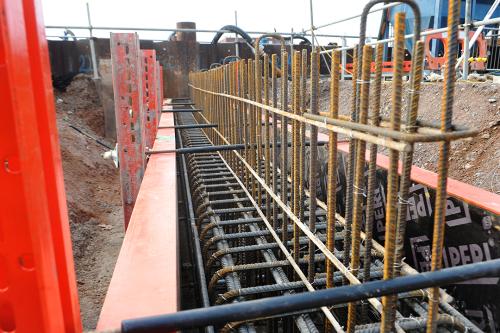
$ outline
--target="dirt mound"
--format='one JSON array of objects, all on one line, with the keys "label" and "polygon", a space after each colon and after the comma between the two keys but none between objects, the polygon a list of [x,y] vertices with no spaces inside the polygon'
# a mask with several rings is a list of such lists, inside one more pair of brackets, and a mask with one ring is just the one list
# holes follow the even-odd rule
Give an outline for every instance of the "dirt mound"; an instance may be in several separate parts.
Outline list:
[{"label": "dirt mound", "polygon": [[100,155],[108,149],[95,140],[98,140],[109,146],[113,146],[114,142],[107,142],[103,137],[103,112],[94,83],[89,75],[77,75],[64,93],[55,92],[56,110],[69,215],[83,324],[85,329],[95,328],[100,310],[114,267],[123,237],[123,220],[119,182],[119,173],[110,160],[104,160]]},{"label": "dirt mound", "polygon": [[103,111],[95,85],[91,76],[84,74],[77,74],[67,88],[65,92],[58,93],[56,101],[58,111],[64,112],[68,115],[75,115],[86,127],[90,129],[99,136],[104,136],[104,122]]}]

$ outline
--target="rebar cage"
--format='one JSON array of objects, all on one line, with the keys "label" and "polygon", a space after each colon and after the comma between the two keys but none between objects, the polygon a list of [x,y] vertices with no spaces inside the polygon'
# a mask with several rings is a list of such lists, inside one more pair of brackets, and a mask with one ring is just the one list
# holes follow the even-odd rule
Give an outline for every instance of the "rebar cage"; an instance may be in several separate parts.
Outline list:
[{"label": "rebar cage", "polygon": [[[418,7],[413,1],[405,0],[413,8],[416,24],[408,95],[403,106],[403,76],[405,13],[397,13],[395,17],[392,87],[392,106],[389,118],[380,117],[383,45],[366,46],[362,37],[353,58],[353,88],[351,117],[339,116],[340,51],[331,52],[329,111],[320,113],[320,52],[315,48],[311,53],[287,50],[280,35],[265,36],[282,41],[280,68],[277,55],[261,54],[257,38],[255,59],[238,60],[204,72],[192,72],[189,77],[191,99],[202,112],[177,114],[177,122],[182,125],[213,124],[208,127],[197,127],[181,132],[183,144],[190,146],[227,146],[232,149],[189,154],[186,159],[196,216],[196,226],[205,262],[210,303],[221,304],[345,285],[357,285],[373,280],[388,280],[418,272],[404,262],[404,241],[413,152],[416,142],[439,142],[438,182],[436,194],[431,271],[440,270],[446,206],[446,191],[450,141],[472,136],[478,132],[451,124],[452,117],[459,10],[459,1],[449,1],[447,56],[440,124],[434,124],[417,120],[420,86],[422,80],[423,44],[419,37]],[[266,331],[291,331],[294,327],[302,332],[335,332],[450,331],[481,331],[449,304],[450,296],[436,286],[427,290],[417,290],[333,306],[225,324],[223,331],[236,329],[243,332]],[[376,184],[376,155],[382,149],[388,152],[390,163],[388,170],[384,246],[372,238]],[[337,150],[339,135],[350,140],[346,164],[345,214],[337,213],[337,171],[340,156]],[[318,130],[328,135],[326,203],[317,197],[318,170],[318,142]],[[363,13],[360,36],[364,36],[366,17],[371,6],[382,1],[369,2]],[[375,62],[375,74],[370,73],[372,60]],[[288,69],[288,56],[293,60]]]}]

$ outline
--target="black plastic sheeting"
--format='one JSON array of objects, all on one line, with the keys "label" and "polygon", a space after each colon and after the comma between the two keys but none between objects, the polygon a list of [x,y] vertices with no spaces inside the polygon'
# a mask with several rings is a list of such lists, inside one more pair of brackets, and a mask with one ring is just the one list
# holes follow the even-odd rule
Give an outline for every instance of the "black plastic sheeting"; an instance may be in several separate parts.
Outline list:
[{"label": "black plastic sheeting", "polygon": [[[443,252],[443,267],[451,267],[500,258],[500,234],[498,227],[500,223],[499,216],[483,209],[469,204],[457,198],[449,197],[447,201],[445,236]],[[414,182],[411,187],[407,215],[407,224],[405,242],[405,262],[421,272],[429,271],[431,263],[431,251],[433,231],[435,194],[435,189]],[[463,313],[479,327],[487,332],[500,332],[500,278],[483,278],[458,284],[446,286],[446,290],[457,300],[458,310]],[[387,169],[377,168],[377,187],[375,194],[373,237],[380,243],[384,244],[387,183]],[[347,162],[345,153],[339,153],[338,167],[337,210],[343,217],[345,213],[345,195]],[[320,167],[320,179],[318,191],[318,197],[325,202],[326,197],[327,163]]]}]

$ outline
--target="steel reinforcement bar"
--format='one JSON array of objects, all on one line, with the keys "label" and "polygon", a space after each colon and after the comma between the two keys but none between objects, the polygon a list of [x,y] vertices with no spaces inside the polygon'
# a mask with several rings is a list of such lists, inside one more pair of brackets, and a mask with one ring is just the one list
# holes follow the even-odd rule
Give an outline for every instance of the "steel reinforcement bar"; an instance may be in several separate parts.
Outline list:
[{"label": "steel reinforcement bar", "polygon": [[[403,108],[402,86],[404,47],[405,13],[396,13],[395,25],[394,68],[392,107],[389,119],[382,128],[380,118],[381,49],[360,44],[356,53],[352,112],[349,120],[339,119],[338,110],[339,72],[332,71],[330,95],[330,113],[325,116],[319,115],[319,51],[314,49],[309,60],[306,54],[292,53],[291,86],[288,86],[288,70],[284,69],[281,74],[279,90],[274,58],[269,62],[267,56],[236,62],[202,73],[190,73],[190,84],[193,101],[203,112],[193,116],[201,123],[219,123],[218,129],[207,129],[206,132],[213,145],[242,144],[246,147],[242,153],[231,149],[220,153],[226,163],[232,170],[256,207],[248,215],[253,219],[258,214],[280,248],[275,257],[290,261],[288,280],[306,280],[312,286],[307,290],[313,290],[317,273],[325,271],[327,288],[335,287],[335,271],[340,272],[343,284],[359,284],[370,280],[373,265],[372,246],[383,256],[383,280],[390,280],[400,275],[413,273],[403,262],[402,244],[404,240],[413,147],[416,142],[438,142],[443,146],[442,154],[448,154],[449,141],[471,135],[475,132],[451,127],[453,79],[450,72],[445,80],[442,119],[440,130],[417,122],[423,46],[416,36],[407,106]],[[335,190],[327,192],[327,205],[318,205],[316,189],[318,157],[316,142],[318,127],[330,134],[332,144],[340,133],[352,138],[347,163],[347,182],[345,211],[342,221],[336,211]],[[364,302],[351,302],[347,309],[323,310],[325,330],[354,332],[359,325],[376,322],[381,316],[379,328],[382,332],[401,331],[400,318],[405,316],[405,304],[395,295],[387,295],[380,300],[372,298]],[[368,146],[376,156],[377,146],[388,148],[390,161],[387,189],[386,235],[384,248],[374,243],[372,236],[375,168],[373,161],[365,173],[365,153]],[[424,293],[429,302],[427,320],[422,320],[430,331],[435,331],[439,289]],[[329,151],[328,189],[336,189],[337,152],[333,143]],[[436,203],[441,202],[446,196],[446,173],[448,166],[447,157],[439,160],[439,176],[442,180],[438,185]],[[437,204],[441,213],[436,212],[434,248],[439,248],[442,238],[445,206]],[[361,34],[364,34],[366,15],[371,6],[381,1],[375,0],[366,6],[362,19]],[[291,148],[271,149],[271,142],[291,142]],[[332,68],[339,68],[340,52],[332,51]],[[370,64],[375,52],[376,72],[374,79],[370,73]],[[412,7],[416,18],[420,17],[418,7],[413,1],[404,1]],[[304,135],[308,128],[310,147],[303,149]],[[450,17],[456,17],[456,4],[450,1]],[[317,219],[317,207],[322,208],[326,218]],[[456,41],[457,31],[450,30],[449,41]],[[403,160],[401,176],[398,172],[399,159]],[[441,268],[436,260],[431,270]],[[282,50],[282,59],[288,59],[287,52]],[[301,244],[301,238],[304,234],[308,243]],[[307,79],[310,83],[310,92],[305,89]],[[282,98],[278,109],[278,89]],[[318,261],[317,251],[322,254],[322,261]],[[309,109],[304,103],[309,97]],[[301,208],[309,213],[302,216]],[[358,279],[361,268],[364,274]]]},{"label": "steel reinforcement bar", "polygon": [[[227,151],[211,152],[187,154],[187,161],[190,186],[193,193],[193,206],[197,216],[197,234],[199,231],[203,258],[206,263],[203,269],[207,273],[208,291],[214,305],[244,302],[250,299],[295,293],[308,289],[308,279],[293,282],[294,276],[290,271],[291,262],[287,260],[277,260],[276,250],[282,245],[272,239],[270,230],[266,230],[264,218],[253,217],[252,213],[259,209],[262,216],[267,205],[264,201],[259,208],[255,200],[251,200],[240,179],[221,155]],[[224,330],[255,331],[260,327],[270,331],[290,328],[293,322],[300,331],[317,331],[323,327],[317,309],[290,313],[285,313],[281,316],[262,317],[252,321],[238,321],[218,328]],[[182,142],[189,147],[212,147],[212,143],[200,128],[195,128],[181,132]],[[326,287],[327,279],[325,272],[325,256],[321,254],[314,254],[313,265],[318,268],[313,281],[309,285],[315,288]],[[373,262],[368,275],[372,279],[381,279],[383,265],[380,253],[374,252],[367,254]],[[326,211],[320,208],[316,212],[317,221],[316,228],[318,237],[323,243],[326,239]],[[419,300],[426,296],[423,290],[417,292],[400,294],[400,298],[406,301],[413,300],[409,305],[418,314]],[[397,322],[407,329],[421,329],[426,322],[423,317],[415,324],[408,324],[416,319],[398,314]],[[177,124],[194,124],[195,120],[192,114],[185,113],[177,116]],[[439,319],[439,323],[445,326],[460,326],[459,322],[451,322],[444,312]],[[342,224],[336,223],[336,243],[341,244],[343,237]],[[357,325],[356,331],[375,330],[379,328],[374,324]],[[305,270],[310,264],[310,259],[301,257],[296,263]],[[339,271],[333,273],[333,284],[342,284],[343,276]],[[298,237],[299,246],[306,247],[311,240],[306,237]],[[309,204],[305,199],[305,217],[310,217]],[[295,246],[295,238],[288,237],[287,247]],[[343,251],[336,251],[336,257],[342,260],[344,255]],[[336,311],[342,312],[346,304],[335,306]],[[358,279],[365,275],[364,269],[359,269]],[[294,229],[289,225],[287,235],[293,234]],[[277,229],[275,234],[283,235],[283,230]],[[361,255],[366,252],[361,247]],[[266,201],[264,192],[261,198]],[[321,323],[317,328],[315,322]],[[254,205],[243,205],[249,203]]]},{"label": "steel reinforcement bar", "polygon": [[[180,126],[195,219],[209,301],[214,307],[163,317],[124,322],[123,329],[128,332],[156,332],[160,329],[177,329],[212,325],[219,331],[324,332],[418,332],[482,331],[450,305],[452,298],[439,286],[475,277],[498,274],[498,260],[441,271],[441,257],[446,209],[447,172],[450,141],[475,135],[475,131],[451,125],[454,81],[454,72],[446,70],[443,91],[441,120],[438,126],[417,120],[422,67],[423,47],[418,38],[419,9],[413,0],[403,0],[412,8],[416,23],[409,96],[402,97],[405,13],[395,13],[393,60],[392,105],[389,118],[380,118],[383,47],[372,48],[361,39],[354,56],[353,87],[351,114],[348,118],[339,116],[340,51],[332,50],[329,107],[328,113],[320,113],[319,50],[292,53],[290,71],[287,67],[288,53],[283,49],[281,54],[282,72],[277,71],[277,56],[257,53],[255,59],[235,61],[207,71],[190,73],[189,83],[192,102],[187,100],[183,112],[175,112],[176,126]],[[420,274],[403,261],[413,148],[419,142],[438,142],[440,150],[430,273]],[[384,246],[374,240],[375,206],[378,199],[376,156],[381,147],[390,155],[387,174]],[[326,194],[326,203],[319,199],[318,176],[319,170],[318,131],[329,135]],[[456,49],[459,1],[449,0],[448,67],[453,69]],[[343,156],[336,149],[339,134],[349,138],[349,153]],[[368,3],[363,13],[360,36],[364,35],[366,16],[372,6],[383,1],[375,0]],[[340,188],[339,167],[345,161],[345,188]],[[375,76],[371,75],[370,68],[373,57],[376,65]],[[217,124],[216,128],[197,124]],[[282,39],[274,34],[266,37]],[[336,195],[342,192],[342,202]]]}]

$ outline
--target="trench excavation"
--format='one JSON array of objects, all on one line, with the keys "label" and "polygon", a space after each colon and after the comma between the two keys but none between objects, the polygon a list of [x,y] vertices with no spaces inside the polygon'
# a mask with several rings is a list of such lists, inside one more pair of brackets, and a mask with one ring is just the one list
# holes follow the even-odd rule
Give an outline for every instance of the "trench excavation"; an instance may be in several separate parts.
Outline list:
[{"label": "trench excavation", "polygon": [[[466,315],[455,298],[458,288],[448,287],[475,277],[494,276],[498,270],[498,260],[442,270],[447,217],[450,213],[447,186],[451,142],[475,136],[478,131],[452,123],[455,79],[453,70],[445,70],[440,118],[435,124],[418,118],[425,44],[421,39],[419,6],[412,0],[403,0],[413,13],[412,51],[409,72],[405,72],[406,12],[396,12],[394,18],[394,41],[389,58],[393,65],[389,117],[382,108],[382,86],[384,79],[384,45],[365,45],[367,14],[381,0],[373,0],[366,5],[361,18],[359,43],[353,51],[351,108],[349,116],[339,115],[341,66],[341,51],[316,48],[288,51],[284,36],[275,33],[265,34],[255,39],[253,59],[232,58],[207,70],[190,72],[188,79],[189,97],[168,99],[158,114],[160,135],[148,139],[154,146],[145,151],[149,165],[175,156],[182,197],[177,203],[184,214],[179,220],[183,271],[183,310],[176,314],[122,320],[122,331],[127,333],[195,330],[209,332],[447,332],[483,332]],[[439,146],[436,181],[433,187],[432,221],[428,221],[429,237],[409,237],[414,221],[407,216],[422,210],[422,202],[416,203],[415,183],[411,177],[415,146],[429,143]],[[454,69],[457,55],[458,3],[449,1],[446,69]],[[329,61],[329,96],[323,96],[320,84],[321,65]],[[265,38],[282,47],[279,54],[266,54],[259,44]],[[319,109],[322,96],[329,98],[328,108]],[[384,153],[387,160],[385,168],[379,168],[378,160]],[[418,267],[417,254],[424,257],[425,267]],[[431,201],[429,190],[425,189],[427,203]],[[404,79],[409,89],[403,91]]]},{"label": "trench excavation", "polygon": [[[401,92],[403,71],[405,15],[396,13],[392,107],[390,119],[381,120],[380,113],[383,48],[364,45],[366,14],[373,2],[366,6],[361,22],[361,43],[354,54],[352,111],[350,119],[340,119],[338,112],[339,71],[330,71],[330,110],[321,114],[319,108],[319,68],[321,54],[317,48],[310,53],[297,51],[290,54],[291,64],[288,69],[288,56],[283,38],[277,34],[264,35],[279,41],[282,46],[280,68],[277,55],[260,54],[258,37],[255,43],[255,59],[237,60],[209,70],[189,74],[190,98],[172,100],[168,111],[174,115],[178,138],[177,153],[181,155],[187,205],[190,212],[191,235],[194,242],[193,253],[200,295],[204,308],[272,298],[311,292],[318,290],[365,284],[375,280],[389,280],[418,273],[404,262],[405,218],[410,196],[413,145],[418,142],[437,142],[441,144],[432,258],[439,257],[442,248],[449,146],[449,141],[473,135],[473,131],[451,125],[454,80],[449,72],[445,80],[441,124],[427,124],[417,121],[420,85],[422,74],[423,45],[420,38],[418,5],[411,1],[405,1],[414,10],[415,20],[410,91],[404,102]],[[277,314],[258,313],[250,319],[231,321],[206,327],[206,331],[273,332],[421,332],[482,331],[449,304],[451,296],[434,284],[431,289],[412,288],[405,292],[319,307],[288,311],[285,303]],[[388,149],[390,163],[387,173],[384,245],[374,240],[373,231],[377,182],[376,158],[381,148]],[[328,132],[326,201],[320,200],[318,190],[318,141]],[[340,154],[336,147],[340,136],[349,136],[349,154]],[[331,68],[339,68],[341,52],[330,52]],[[456,31],[450,30],[450,53],[456,48]],[[440,270],[442,262],[433,259],[430,270]],[[371,75],[371,60],[375,58],[375,76]],[[450,5],[450,20],[455,20],[454,7]],[[345,180],[337,177],[343,165]],[[397,168],[401,158],[401,173]],[[454,66],[452,55],[449,66]]]},{"label": "trench excavation", "polygon": [[[348,281],[340,271],[334,272],[328,282],[325,255],[316,252],[312,261],[309,249],[310,239],[304,235],[299,236],[296,244],[292,224],[287,225],[286,232],[283,226],[283,215],[278,207],[267,200],[265,192],[260,192],[261,204],[256,203],[237,174],[243,170],[238,162],[235,171],[230,167],[223,152],[182,153],[183,164],[181,172],[187,176],[187,190],[191,197],[188,201],[194,213],[192,220],[194,239],[200,242],[195,252],[198,276],[207,283],[199,283],[199,291],[206,307],[241,302],[274,296],[298,293],[325,288],[330,282],[330,287],[345,285]],[[275,332],[297,330],[301,332],[317,332],[327,330],[331,324],[325,314],[335,312],[335,322],[344,323],[348,320],[347,303],[327,309],[310,309],[249,321],[231,322],[216,329],[226,332],[236,330],[240,332]],[[423,289],[399,294],[395,324],[404,331],[417,332],[425,328],[428,314],[427,293]],[[177,113],[175,118],[180,138],[178,148],[210,147],[214,144],[205,133],[193,113]],[[446,303],[442,302],[436,321],[442,332],[465,332],[466,328],[471,331],[480,332],[478,328]],[[367,282],[381,279],[383,275],[383,255],[372,247],[367,254],[365,246],[360,246],[360,253],[366,265],[358,271],[357,281]],[[359,320],[354,332],[379,332],[381,309],[370,305],[367,300],[356,304]],[[315,236],[324,243],[327,238],[327,211],[321,207],[324,203],[320,202],[315,211]],[[294,270],[289,260],[290,254],[280,250],[282,246],[298,250],[296,263],[302,272],[314,272],[310,277],[301,279]],[[345,236],[344,225],[337,221],[335,225],[335,248],[344,248]],[[310,217],[309,195],[305,195],[301,204],[304,210],[303,216],[307,221]],[[347,261],[343,251],[335,250],[334,255],[341,262]],[[276,173],[275,189],[281,190],[282,175]],[[267,215],[275,223],[276,229],[264,221]],[[286,179],[288,189],[293,186],[290,179]],[[261,163],[261,172],[265,174],[265,163]],[[370,304],[380,304],[378,298]],[[286,197],[290,200],[291,190]]]}]

